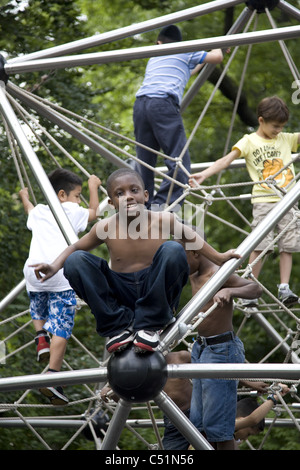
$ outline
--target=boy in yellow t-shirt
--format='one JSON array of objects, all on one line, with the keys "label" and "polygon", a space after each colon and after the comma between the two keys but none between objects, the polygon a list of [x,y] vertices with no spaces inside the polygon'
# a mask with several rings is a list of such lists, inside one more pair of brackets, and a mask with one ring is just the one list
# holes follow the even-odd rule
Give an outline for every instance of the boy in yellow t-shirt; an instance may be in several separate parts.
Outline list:
[{"label": "boy in yellow t-shirt", "polygon": [[[280,199],[279,196],[274,195],[274,190],[264,182],[268,176],[276,175],[275,180],[278,186],[288,191],[293,185],[292,181],[295,175],[293,163],[277,174],[279,170],[283,168],[291,161],[292,153],[296,151],[300,141],[300,133],[286,133],[282,131],[289,118],[289,111],[285,103],[277,95],[263,99],[258,105],[257,112],[259,126],[256,132],[244,135],[232,148],[231,152],[213,163],[210,167],[201,172],[190,175],[190,186],[195,186],[195,180],[199,185],[207,178],[227,168],[235,158],[243,157],[246,162],[246,166],[252,181],[263,181],[253,186],[252,194],[253,214],[252,228],[256,227]],[[278,287],[278,299],[288,306],[298,302],[298,296],[290,290],[289,284],[292,267],[292,253],[300,250],[300,235],[296,221],[283,236],[279,239],[278,244],[280,256],[280,283]],[[272,230],[250,255],[249,264],[253,263],[260,254],[269,244],[273,238]],[[291,210],[277,223],[277,230],[282,231],[290,221],[293,216]],[[260,259],[253,267],[253,275],[258,278],[261,268]],[[251,304],[257,304],[257,299],[250,301]]]}]

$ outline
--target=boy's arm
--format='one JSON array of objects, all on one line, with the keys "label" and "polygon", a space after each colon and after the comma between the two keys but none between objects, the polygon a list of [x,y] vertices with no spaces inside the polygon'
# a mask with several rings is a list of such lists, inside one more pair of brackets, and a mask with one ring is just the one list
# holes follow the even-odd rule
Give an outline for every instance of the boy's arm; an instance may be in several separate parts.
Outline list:
[{"label": "boy's arm", "polygon": [[[206,63],[217,64],[222,62],[224,57],[222,49],[214,49],[212,50],[206,54],[206,56],[204,60],[201,64],[199,64],[192,70],[191,75],[194,75],[200,71],[201,69]],[[226,53],[230,54],[230,48],[226,49]]]},{"label": "boy's arm", "polygon": [[204,180],[213,175],[216,174],[225,169],[232,163],[232,161],[239,157],[241,153],[239,149],[235,149],[223,157],[215,161],[212,165],[201,172],[195,173],[190,176],[189,181],[190,186],[195,187],[195,181],[199,184],[203,183]]},{"label": "boy's arm", "polygon": [[104,242],[98,238],[97,234],[96,223],[89,232],[76,242],[74,244],[70,245],[50,264],[42,263],[32,265],[29,267],[34,267],[35,274],[38,279],[43,282],[51,277],[59,271],[63,266],[67,258],[74,252],[78,250],[89,251],[95,248]]},{"label": "boy's arm", "polygon": [[233,258],[237,258],[237,259],[241,258],[241,255],[237,254],[234,249],[231,249],[223,253],[216,251],[213,247],[203,240],[203,245],[199,252],[201,254],[217,265],[219,266],[226,262],[227,261]]},{"label": "boy's arm", "polygon": [[34,207],[34,205],[30,202],[29,197],[28,188],[24,188],[19,191],[19,195],[25,211],[27,215]]},{"label": "boy's arm", "polygon": [[[252,412],[249,416],[237,418],[235,424],[235,432],[246,427],[252,427],[257,425],[261,420],[265,418],[268,413],[273,407],[274,403],[272,399],[268,399]],[[291,390],[287,386],[283,384],[279,384],[281,387],[280,395],[283,396],[287,394]],[[274,399],[276,400],[276,396]]]},{"label": "boy's arm", "polygon": [[266,400],[266,401],[253,411],[249,416],[237,418],[235,422],[235,432],[236,432],[247,427],[253,427],[255,426],[262,421],[273,407],[274,405],[273,401],[271,400]]},{"label": "boy's arm", "polygon": [[222,62],[224,57],[223,54],[222,49],[214,49],[212,50],[206,54],[206,56],[203,62],[203,63],[207,63],[218,64]]},{"label": "boy's arm", "polygon": [[228,303],[231,299],[235,297],[251,299],[257,298],[261,296],[263,291],[262,289],[256,282],[242,278],[238,275],[234,274],[226,281],[224,285],[215,295],[213,299],[215,303],[216,301],[221,307],[224,303]]},{"label": "boy's arm", "polygon": [[89,215],[88,222],[90,222],[96,219],[97,217],[97,213],[99,205],[99,200],[98,191],[100,184],[101,186],[101,181],[97,176],[93,175],[91,175],[88,180],[89,192],[90,197],[89,198]]},{"label": "boy's arm", "polygon": [[267,390],[269,386],[269,384],[265,382],[261,381],[255,381],[239,380],[239,383],[243,386],[245,386],[260,393],[267,393]]},{"label": "boy's arm", "polygon": [[201,64],[196,65],[194,69],[191,72],[191,76],[195,75],[196,74],[204,67],[205,63],[201,63]]},{"label": "boy's arm", "polygon": [[187,225],[183,224],[173,215],[173,219],[171,219],[171,232],[174,236],[175,240],[181,241],[184,245],[186,249],[191,249],[198,253],[203,255],[218,266],[233,258],[242,258],[239,254],[235,253],[234,249],[229,250],[224,253],[220,253],[217,251],[202,238],[197,232]]}]

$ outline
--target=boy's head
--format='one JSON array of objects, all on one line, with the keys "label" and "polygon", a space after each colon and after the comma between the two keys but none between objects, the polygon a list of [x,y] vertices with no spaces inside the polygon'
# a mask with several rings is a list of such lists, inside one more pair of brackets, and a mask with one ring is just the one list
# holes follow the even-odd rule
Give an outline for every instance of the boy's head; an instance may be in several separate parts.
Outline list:
[{"label": "boy's head", "polygon": [[130,168],[120,168],[112,173],[107,180],[106,187],[111,203],[116,209],[120,210],[120,200],[124,201],[122,207],[129,209],[129,205],[133,209],[133,205],[143,205],[147,202],[149,197],[148,193],[145,189],[144,182],[140,174],[136,171]]},{"label": "boy's head", "polygon": [[[187,260],[189,267],[189,274],[191,275],[198,271],[199,271],[200,266],[203,266],[210,262],[209,260],[201,255],[198,250],[193,249],[189,249],[184,242],[180,240],[175,240],[178,241],[185,249]],[[198,230],[196,226],[191,226],[192,229],[205,241],[206,241],[206,236],[204,232],[202,233]]]},{"label": "boy's head", "polygon": [[[255,399],[248,397],[237,401],[236,419],[246,417],[250,415],[255,410],[259,407],[258,403]],[[251,435],[255,435],[264,430],[265,425],[265,421],[263,418],[258,424],[252,427],[249,426],[245,428],[241,429],[234,434],[236,439],[244,440]]]},{"label": "boy's head", "polygon": [[163,43],[179,42],[182,40],[182,36],[180,31],[178,27],[174,25],[171,25],[164,27],[160,32],[157,38],[157,41]]},{"label": "boy's head", "polygon": [[257,108],[257,115],[258,119],[261,118],[267,123],[270,122],[275,122],[283,124],[287,122],[289,118],[289,111],[287,106],[284,101],[280,98],[276,96],[271,96],[273,97],[268,97],[263,99],[259,104]]},{"label": "boy's head", "polygon": [[[187,261],[189,266],[190,271],[189,273],[190,275],[193,274],[198,271],[200,262],[201,256],[197,251],[193,250],[186,250]],[[182,245],[184,246],[183,242]]]},{"label": "boy's head", "polygon": [[109,197],[112,197],[112,191],[113,185],[116,179],[119,178],[123,178],[123,177],[128,175],[138,179],[139,182],[143,189],[144,190],[145,189],[144,182],[140,174],[134,170],[129,168],[121,168],[111,173],[107,180],[106,186],[107,192]]},{"label": "boy's head", "polygon": [[55,170],[48,174],[48,178],[61,202],[69,201],[76,202],[80,202],[80,195],[82,187],[82,180],[79,176],[72,172],[68,170],[60,168],[55,169]]}]

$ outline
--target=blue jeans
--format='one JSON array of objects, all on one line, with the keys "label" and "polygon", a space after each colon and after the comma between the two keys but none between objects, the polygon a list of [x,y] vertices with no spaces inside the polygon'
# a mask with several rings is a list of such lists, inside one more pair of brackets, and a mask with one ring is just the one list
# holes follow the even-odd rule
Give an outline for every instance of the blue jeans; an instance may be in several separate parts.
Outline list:
[{"label": "blue jeans", "polygon": [[[179,107],[172,97],[164,98],[152,98],[145,96],[141,96],[136,99],[133,110],[133,117],[136,141],[158,151],[162,150],[165,154],[174,158],[179,157],[187,141]],[[149,197],[148,208],[152,204],[156,204],[161,205],[166,203],[171,183],[170,179],[164,179],[154,198],[154,171],[140,164],[137,169],[144,181],[145,186],[149,193]],[[158,155],[137,145],[136,152],[139,159],[155,168]],[[167,175],[173,178],[176,166],[176,162],[169,159],[165,159],[165,163],[168,168]],[[182,194],[182,188],[174,183],[172,195],[169,202],[172,203]],[[179,168],[176,179],[185,185],[188,181],[188,175]],[[190,156],[187,149],[182,159],[183,166],[190,172]]]},{"label": "blue jeans", "polygon": [[173,317],[174,312],[178,306],[182,289],[188,280],[189,268],[184,248],[176,241],[167,241],[161,245],[154,256],[151,266],[140,271],[131,273],[120,273],[111,270],[106,261],[85,251],[76,251],[67,258],[64,267],[64,274],[79,297],[83,299],[89,306],[96,320],[96,330],[102,336],[111,337],[130,327],[134,332],[142,329],[158,330],[165,326]]},{"label": "blue jeans", "polygon": [[[215,379],[193,379],[193,388],[190,415],[190,420],[200,432],[204,432],[209,442],[223,442],[233,439],[235,424],[237,396],[237,385],[238,381],[234,380]],[[227,363],[243,363],[245,359],[243,343],[237,336],[233,339],[226,342],[208,346],[204,344],[200,344],[196,341],[193,346],[192,351],[191,362],[199,364],[204,363],[214,363],[218,364]]]}]

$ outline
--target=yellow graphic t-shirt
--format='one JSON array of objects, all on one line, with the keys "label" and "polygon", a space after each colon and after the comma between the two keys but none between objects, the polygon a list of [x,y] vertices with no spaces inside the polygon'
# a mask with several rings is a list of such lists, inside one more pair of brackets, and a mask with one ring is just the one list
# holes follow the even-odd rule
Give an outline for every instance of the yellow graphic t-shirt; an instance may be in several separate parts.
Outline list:
[{"label": "yellow graphic t-shirt", "polygon": [[[292,152],[296,152],[298,144],[298,133],[279,133],[275,139],[265,139],[259,136],[255,132],[253,133],[244,135],[231,149],[239,149],[241,153],[240,157],[245,159],[247,169],[253,182],[263,181],[269,176],[275,175],[278,171],[291,161],[292,157]],[[267,197],[268,194],[274,194],[274,190],[265,183],[253,185],[252,195],[257,197],[251,199],[251,203],[264,202],[275,202],[281,199],[277,196],[271,196]],[[293,163],[276,176],[275,180],[278,186],[284,188],[291,182],[295,175]],[[292,183],[288,190],[294,185]]]}]

